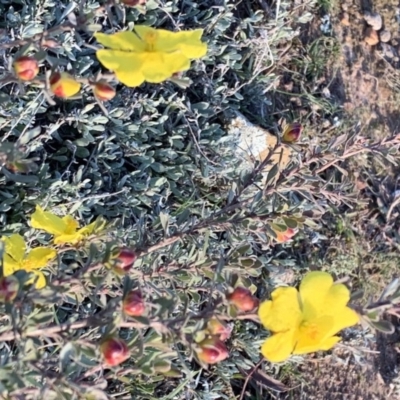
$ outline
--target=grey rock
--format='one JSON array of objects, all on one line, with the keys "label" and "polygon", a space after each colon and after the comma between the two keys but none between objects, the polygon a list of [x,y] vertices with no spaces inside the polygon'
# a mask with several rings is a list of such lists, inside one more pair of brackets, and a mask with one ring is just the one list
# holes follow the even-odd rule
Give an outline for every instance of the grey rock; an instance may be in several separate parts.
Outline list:
[{"label": "grey rock", "polygon": [[391,37],[391,32],[385,29],[381,31],[379,37],[380,35],[380,41],[386,43],[390,41]]},{"label": "grey rock", "polygon": [[382,18],[380,14],[376,13],[365,13],[364,16],[364,18],[367,24],[377,31],[381,29],[383,24]]}]

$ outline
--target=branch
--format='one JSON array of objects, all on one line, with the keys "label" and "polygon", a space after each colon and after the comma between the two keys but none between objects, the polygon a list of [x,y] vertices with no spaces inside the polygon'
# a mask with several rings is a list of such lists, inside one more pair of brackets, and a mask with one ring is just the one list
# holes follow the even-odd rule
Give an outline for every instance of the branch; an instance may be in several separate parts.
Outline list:
[{"label": "branch", "polygon": [[16,40],[6,43],[0,44],[0,49],[7,49],[15,47],[19,47],[27,44],[31,44],[43,39],[48,36],[52,34],[60,33],[70,31],[76,27],[69,22],[66,23],[53,27],[47,30],[37,34],[28,39],[22,39]]}]

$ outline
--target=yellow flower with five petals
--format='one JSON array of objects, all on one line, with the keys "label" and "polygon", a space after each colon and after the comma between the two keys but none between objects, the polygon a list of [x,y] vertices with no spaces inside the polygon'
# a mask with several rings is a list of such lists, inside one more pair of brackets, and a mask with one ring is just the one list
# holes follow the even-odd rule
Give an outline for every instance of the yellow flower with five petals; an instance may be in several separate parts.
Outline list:
[{"label": "yellow flower with five petals", "polygon": [[4,276],[8,276],[19,270],[23,270],[34,273],[37,277],[36,288],[43,288],[46,284],[46,280],[44,274],[39,270],[45,267],[49,262],[51,260],[55,258],[57,254],[54,249],[47,247],[37,247],[27,252],[27,246],[22,236],[18,234],[14,234],[8,237],[1,237],[5,245],[5,250],[3,262],[3,272]]},{"label": "yellow flower with five petals", "polygon": [[138,86],[145,81],[152,83],[160,83],[171,77],[175,73],[190,69],[190,60],[204,56],[207,51],[207,45],[201,42],[202,28],[190,31],[171,32],[166,30],[137,25],[134,32],[126,31],[113,34],[96,33],[95,36],[98,42],[109,49],[99,49],[95,54],[103,66],[115,72],[117,79],[122,83],[130,87]]},{"label": "yellow flower with five petals", "polygon": [[50,234],[54,235],[54,244],[76,244],[88,236],[93,233],[99,222],[96,221],[84,227],[79,229],[79,223],[72,216],[68,215],[61,218],[54,214],[43,210],[38,204],[34,213],[32,214],[30,223],[33,228],[43,230]]},{"label": "yellow flower with five petals", "polygon": [[262,324],[273,333],[262,346],[261,351],[265,358],[272,362],[280,362],[285,360],[292,354],[302,354],[331,349],[340,339],[336,334],[343,329],[359,323],[359,318],[356,312],[347,306],[350,296],[349,290],[342,284],[335,284],[332,277],[329,273],[316,271],[308,273],[301,282],[299,291],[292,287],[279,287],[271,293],[272,300],[263,302],[260,306],[258,313]]}]

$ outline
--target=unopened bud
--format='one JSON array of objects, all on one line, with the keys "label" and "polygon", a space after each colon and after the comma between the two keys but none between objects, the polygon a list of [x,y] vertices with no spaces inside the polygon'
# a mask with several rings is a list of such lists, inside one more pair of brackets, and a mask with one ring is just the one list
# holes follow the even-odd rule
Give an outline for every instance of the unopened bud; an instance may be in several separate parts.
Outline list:
[{"label": "unopened bud", "polygon": [[19,281],[15,276],[11,275],[10,276],[4,277],[4,276],[0,278],[0,302],[9,302],[13,301],[16,297],[18,293],[20,285]]},{"label": "unopened bud", "polygon": [[109,366],[116,366],[120,364],[129,358],[130,352],[128,347],[125,341],[119,338],[113,337],[109,337],[103,341],[100,347],[100,350],[104,359],[105,364]]},{"label": "unopened bud", "polygon": [[214,336],[218,336],[220,340],[224,341],[228,339],[230,337],[231,331],[231,327],[226,324],[222,322],[216,318],[213,318],[208,321],[207,326],[207,330],[209,334]]},{"label": "unopened bud", "polygon": [[287,143],[294,143],[299,141],[302,131],[302,125],[299,123],[290,123],[292,124],[287,124],[284,128],[282,138],[282,142]]},{"label": "unopened bud", "polygon": [[123,273],[127,273],[132,267],[137,258],[137,255],[135,251],[127,248],[124,248],[120,249],[116,256],[112,258],[111,263],[113,268],[118,272]]},{"label": "unopened bud", "polygon": [[199,343],[196,348],[197,357],[203,362],[209,364],[215,364],[222,361],[226,359],[229,355],[228,349],[222,341],[215,337],[211,338],[205,339]]},{"label": "unopened bud", "polygon": [[292,228],[287,228],[287,230],[283,232],[275,231],[276,236],[275,240],[279,243],[283,243],[289,241],[297,232],[297,230]]},{"label": "unopened bud", "polygon": [[128,315],[133,317],[137,317],[142,316],[145,310],[145,304],[141,293],[139,290],[135,290],[130,292],[124,297],[122,306],[124,313]]},{"label": "unopened bud", "polygon": [[34,57],[28,56],[21,56],[14,60],[13,67],[16,75],[20,80],[25,81],[30,81],[34,79],[37,75],[39,71],[39,67],[38,62]]},{"label": "unopened bud", "polygon": [[236,287],[232,293],[227,294],[227,298],[229,302],[235,306],[238,310],[244,312],[248,312],[252,311],[257,308],[259,304],[259,300],[254,296],[252,294],[250,290],[246,288],[242,287]]},{"label": "unopened bud", "polygon": [[54,72],[51,76],[49,81],[52,92],[58,97],[63,98],[68,98],[73,96],[79,92],[81,84],[74,79],[71,75],[65,72]]},{"label": "unopened bud", "polygon": [[116,93],[116,91],[111,85],[104,81],[98,81],[100,82],[96,82],[93,86],[93,90],[94,94],[98,99],[102,101],[106,101],[110,100],[115,97]]}]

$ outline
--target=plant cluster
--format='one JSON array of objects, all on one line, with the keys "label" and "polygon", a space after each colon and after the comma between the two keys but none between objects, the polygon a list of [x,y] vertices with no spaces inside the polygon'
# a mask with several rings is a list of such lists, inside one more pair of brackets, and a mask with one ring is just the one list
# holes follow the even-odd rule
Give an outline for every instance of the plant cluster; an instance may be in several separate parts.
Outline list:
[{"label": "plant cluster", "polygon": [[[327,272],[310,272],[302,279],[299,292],[293,286],[279,288],[268,273],[283,251],[318,227],[320,215],[333,208],[358,204],[339,166],[354,155],[371,153],[388,160],[399,145],[398,137],[372,144],[357,133],[347,133],[321,145],[313,141],[311,127],[288,117],[282,128],[272,119],[265,122],[276,130],[269,151],[255,155],[248,151],[251,169],[238,152],[239,138],[229,132],[231,110],[261,109],[269,102],[267,89],[278,79],[269,69],[279,57],[281,45],[297,34],[286,26],[285,18],[291,13],[290,2],[282,2],[273,21],[267,21],[264,8],[247,2],[126,0],[99,3],[90,0],[79,3],[47,0],[41,4],[0,6],[7,16],[6,35],[0,49],[11,61],[1,75],[0,222],[2,226],[0,292],[2,323],[0,327],[0,396],[9,399],[171,399],[179,397],[204,399],[237,394],[243,399],[246,388],[234,382],[259,368],[269,371],[292,355],[331,349],[339,339],[336,333],[363,320],[389,332],[391,327],[382,322],[383,312],[395,312],[396,300],[367,306],[350,304],[350,291]],[[397,298],[398,285],[383,296]]]}]

